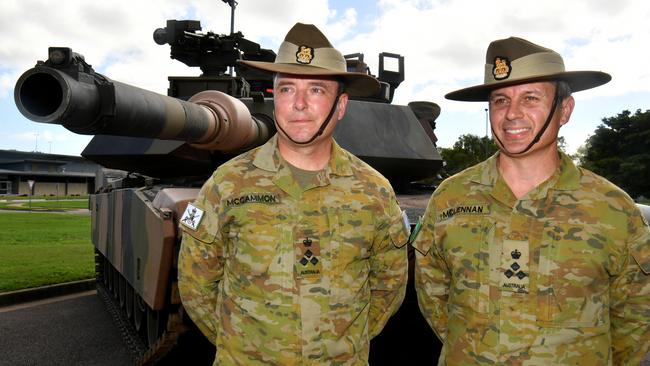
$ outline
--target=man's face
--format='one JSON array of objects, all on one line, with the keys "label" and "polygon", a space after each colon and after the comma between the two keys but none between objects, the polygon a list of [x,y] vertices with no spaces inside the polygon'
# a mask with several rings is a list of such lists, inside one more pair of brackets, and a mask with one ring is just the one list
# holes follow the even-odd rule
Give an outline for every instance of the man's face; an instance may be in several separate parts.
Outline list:
[{"label": "man's face", "polygon": [[[338,82],[334,80],[312,76],[300,76],[284,74],[278,74],[275,79],[274,86],[274,99],[276,123],[294,140],[298,142],[308,141],[320,128],[331,109],[338,91]],[[339,99],[338,107],[333,114],[332,120],[320,137],[315,140],[313,144],[330,138],[337,123],[344,115],[347,102],[347,94],[343,93]],[[285,143],[292,143],[280,132],[278,137]]]},{"label": "man's face", "polygon": [[556,142],[560,126],[568,121],[572,111],[574,102],[572,97],[565,98],[560,104],[560,109],[556,111],[551,120],[548,127],[538,142],[525,154],[517,154],[525,150],[542,128],[551,110],[555,92],[555,82],[537,82],[511,86],[498,89],[491,92],[489,101],[490,113],[490,119],[493,132],[501,142],[500,150],[507,155],[514,154],[513,156],[526,156],[538,151],[556,151]]}]

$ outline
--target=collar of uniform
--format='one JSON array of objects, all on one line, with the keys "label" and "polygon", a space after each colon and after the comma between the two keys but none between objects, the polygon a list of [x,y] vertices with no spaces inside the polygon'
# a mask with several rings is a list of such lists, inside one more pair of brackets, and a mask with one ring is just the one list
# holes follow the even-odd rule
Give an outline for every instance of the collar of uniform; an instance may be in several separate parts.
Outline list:
[{"label": "collar of uniform", "polygon": [[581,173],[579,169],[575,165],[569,156],[562,152],[559,153],[560,157],[559,177],[555,186],[553,189],[558,190],[574,190],[579,189],[580,185]]},{"label": "collar of uniform", "polygon": [[353,175],[351,166],[350,155],[345,152],[338,144],[333,138],[332,141],[332,156],[329,163],[328,168],[328,173],[340,176],[349,176]]},{"label": "collar of uniform", "polygon": [[[566,154],[559,152],[560,162],[558,168],[550,178],[539,186],[535,188],[525,195],[522,199],[540,199],[547,196],[549,190],[574,190],[579,188],[581,174],[572,161]],[[469,178],[473,182],[486,186],[492,187],[491,194],[494,198],[510,206],[512,206],[517,200],[499,173],[497,166],[497,160],[500,153],[498,152],[480,164],[483,169],[476,169]]]},{"label": "collar of uniform", "polygon": [[482,167],[479,169],[474,169],[473,173],[469,176],[469,180],[475,183],[487,186],[494,186],[499,178],[499,173],[497,167],[497,160],[499,153],[499,151],[478,165]]},{"label": "collar of uniform", "polygon": [[282,159],[280,155],[279,150],[277,147],[277,133],[263,145],[259,148],[255,154],[253,161],[253,165],[260,169],[276,172],[279,170]]},{"label": "collar of uniform", "polygon": [[528,199],[537,200],[548,196],[549,191],[553,190],[558,191],[567,191],[579,189],[580,171],[575,166],[571,159],[565,154],[558,151],[560,160],[557,168],[554,172],[552,176],[521,198]]},{"label": "collar of uniform", "polygon": [[[558,169],[553,175],[559,175],[556,183],[554,185],[554,189],[559,190],[574,190],[579,188],[579,183],[581,174],[569,156],[562,152],[559,152],[560,162]],[[476,169],[469,178],[473,182],[488,186],[494,186],[497,182],[500,176],[496,163],[500,152],[498,152],[483,162],[483,169]]]},{"label": "collar of uniform", "polygon": [[[258,168],[276,172],[280,169],[281,163],[283,160],[280,154],[277,144],[277,134],[258,149],[253,160],[253,164]],[[328,165],[326,168],[326,173],[341,176],[352,176],[352,171],[350,158],[334,139],[332,141],[332,155]]]}]

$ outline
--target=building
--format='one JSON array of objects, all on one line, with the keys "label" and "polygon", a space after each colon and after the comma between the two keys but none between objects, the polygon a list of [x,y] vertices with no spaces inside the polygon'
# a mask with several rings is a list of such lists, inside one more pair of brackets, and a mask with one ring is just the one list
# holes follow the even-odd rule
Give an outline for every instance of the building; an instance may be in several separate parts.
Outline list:
[{"label": "building", "polygon": [[24,152],[12,150],[0,150],[0,195],[6,194],[11,195],[30,195],[30,182],[32,183],[31,194],[37,196],[44,196],[85,195],[94,191],[95,172],[102,167],[80,156],[59,155],[36,152]]}]

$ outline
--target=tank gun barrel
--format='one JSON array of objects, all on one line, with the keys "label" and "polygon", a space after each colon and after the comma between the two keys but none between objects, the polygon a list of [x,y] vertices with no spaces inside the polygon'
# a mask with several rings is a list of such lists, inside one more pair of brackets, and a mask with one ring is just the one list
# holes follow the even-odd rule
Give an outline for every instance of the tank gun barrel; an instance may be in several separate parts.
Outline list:
[{"label": "tank gun barrel", "polygon": [[270,136],[268,121],[253,117],[246,106],[239,100],[222,92],[211,90],[199,92],[186,101],[160,94],[112,80],[96,72],[84,61],[83,56],[74,53],[68,48],[50,48],[47,62],[39,61],[35,67],[27,71],[18,79],[14,92],[15,102],[20,112],[27,118],[36,122],[60,124],[72,132],[88,135],[100,134],[178,140],[185,141],[204,149],[224,151],[235,151],[263,144]]}]

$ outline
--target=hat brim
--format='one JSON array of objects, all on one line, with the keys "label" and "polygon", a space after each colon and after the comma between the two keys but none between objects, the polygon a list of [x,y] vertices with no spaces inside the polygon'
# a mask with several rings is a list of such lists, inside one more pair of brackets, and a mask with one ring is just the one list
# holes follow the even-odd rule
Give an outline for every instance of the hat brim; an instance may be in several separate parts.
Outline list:
[{"label": "hat brim", "polygon": [[483,84],[456,90],[445,95],[446,99],[461,101],[488,101],[490,92],[496,89],[514,85],[543,81],[566,81],[569,85],[572,92],[580,91],[596,87],[605,84],[611,80],[611,75],[598,71],[570,71],[566,72],[536,76],[531,76],[523,78],[506,80],[487,84]]},{"label": "hat brim", "polygon": [[239,63],[264,71],[275,73],[280,73],[296,75],[330,76],[340,78],[346,86],[345,92],[353,97],[366,97],[373,96],[379,93],[380,89],[380,84],[375,78],[367,74],[351,72],[339,72],[319,67],[308,65],[291,64],[256,61],[238,60]]}]

